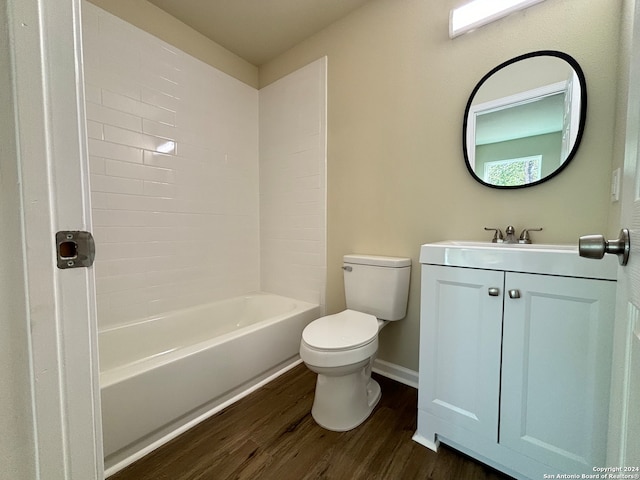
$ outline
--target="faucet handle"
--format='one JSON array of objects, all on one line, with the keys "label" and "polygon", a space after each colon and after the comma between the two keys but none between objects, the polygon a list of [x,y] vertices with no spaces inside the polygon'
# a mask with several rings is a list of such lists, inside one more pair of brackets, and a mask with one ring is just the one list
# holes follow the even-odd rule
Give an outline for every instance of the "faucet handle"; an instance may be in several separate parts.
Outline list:
[{"label": "faucet handle", "polygon": [[492,228],[484,227],[485,232],[486,231],[493,231],[495,232],[494,236],[492,240],[492,243],[502,243],[504,238],[503,234],[500,228]]},{"label": "faucet handle", "polygon": [[541,227],[539,228],[534,228],[524,229],[522,232],[518,241],[518,243],[525,244],[532,244],[529,234],[530,231],[541,231],[544,229]]}]

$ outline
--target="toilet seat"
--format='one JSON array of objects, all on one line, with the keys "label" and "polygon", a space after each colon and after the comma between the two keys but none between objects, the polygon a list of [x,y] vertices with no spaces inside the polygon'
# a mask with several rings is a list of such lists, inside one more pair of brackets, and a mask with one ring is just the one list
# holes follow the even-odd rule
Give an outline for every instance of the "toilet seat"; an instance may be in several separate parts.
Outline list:
[{"label": "toilet seat", "polygon": [[322,351],[340,351],[356,349],[371,343],[377,336],[379,328],[377,318],[369,314],[347,309],[337,314],[325,316],[313,321],[303,330],[302,339],[310,348]]},{"label": "toilet seat", "polygon": [[300,348],[300,355],[302,359],[308,366],[325,367],[342,367],[355,364],[369,359],[376,353],[378,346],[378,322],[375,316],[352,310],[346,310],[334,315],[329,315],[313,321],[303,330]]}]

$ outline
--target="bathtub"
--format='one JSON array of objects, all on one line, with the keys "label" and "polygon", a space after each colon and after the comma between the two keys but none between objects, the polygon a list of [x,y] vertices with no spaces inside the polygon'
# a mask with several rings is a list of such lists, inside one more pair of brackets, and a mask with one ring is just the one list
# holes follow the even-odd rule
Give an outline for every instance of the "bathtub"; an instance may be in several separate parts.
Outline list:
[{"label": "bathtub", "polygon": [[110,475],[251,391],[283,371],[300,362],[298,354],[302,330],[310,322],[320,316],[320,306],[275,295],[258,293],[230,299],[188,309],[134,323],[102,330],[99,334],[99,348],[104,448],[106,473]]}]

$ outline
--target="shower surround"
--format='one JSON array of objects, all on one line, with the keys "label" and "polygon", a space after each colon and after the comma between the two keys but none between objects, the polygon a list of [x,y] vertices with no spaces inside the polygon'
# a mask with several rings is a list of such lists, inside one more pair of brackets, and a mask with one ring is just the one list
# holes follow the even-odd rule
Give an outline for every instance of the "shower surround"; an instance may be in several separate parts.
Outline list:
[{"label": "shower surround", "polygon": [[94,235],[97,243],[96,272],[99,328],[106,328],[209,302],[263,290],[323,305],[326,268],[325,172],[326,146],[326,59],[319,60],[258,91],[85,1],[83,5],[83,37]]},{"label": "shower surround", "polygon": [[[83,6],[83,46],[93,228],[97,253],[95,261],[106,472],[111,474],[297,363],[300,334],[305,325],[322,314],[325,294],[326,260],[326,58],[320,59],[259,91],[84,1]],[[229,309],[230,304],[260,309],[257,324],[240,328],[247,320],[243,308]],[[283,309],[269,308],[276,298]],[[185,342],[185,334],[196,341]]]}]

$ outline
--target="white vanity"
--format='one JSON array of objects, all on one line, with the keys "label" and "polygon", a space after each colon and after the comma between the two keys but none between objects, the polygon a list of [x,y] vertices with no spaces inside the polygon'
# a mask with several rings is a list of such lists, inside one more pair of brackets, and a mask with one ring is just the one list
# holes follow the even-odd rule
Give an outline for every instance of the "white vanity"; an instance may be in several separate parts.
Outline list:
[{"label": "white vanity", "polygon": [[422,245],[420,256],[422,271],[418,425],[414,440],[434,450],[442,442],[519,479],[543,479],[545,475],[593,473],[593,466],[605,466],[617,261],[613,255],[597,262],[579,257],[575,246],[504,244],[453,241]]}]

